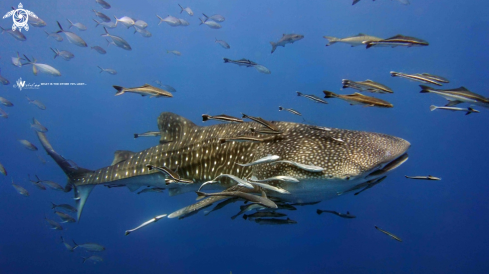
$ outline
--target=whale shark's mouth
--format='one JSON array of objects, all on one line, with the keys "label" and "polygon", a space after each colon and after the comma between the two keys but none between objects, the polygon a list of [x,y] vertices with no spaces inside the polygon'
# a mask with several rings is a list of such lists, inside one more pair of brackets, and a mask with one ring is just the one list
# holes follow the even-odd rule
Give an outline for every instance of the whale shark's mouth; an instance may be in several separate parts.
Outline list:
[{"label": "whale shark's mouth", "polygon": [[404,154],[397,158],[387,163],[380,167],[380,169],[377,169],[366,176],[365,179],[370,179],[377,178],[383,176],[387,173],[397,168],[401,165],[408,160],[409,157],[407,153],[404,153]]}]

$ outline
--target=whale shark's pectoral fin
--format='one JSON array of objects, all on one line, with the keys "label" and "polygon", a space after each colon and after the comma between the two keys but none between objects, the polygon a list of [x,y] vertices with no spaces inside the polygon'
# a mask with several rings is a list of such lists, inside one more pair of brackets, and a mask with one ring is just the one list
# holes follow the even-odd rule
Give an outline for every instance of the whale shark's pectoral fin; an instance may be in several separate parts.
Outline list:
[{"label": "whale shark's pectoral fin", "polygon": [[112,163],[111,166],[112,166],[125,161],[133,156],[135,153],[131,151],[121,150],[117,150],[114,154],[114,158]]},{"label": "whale shark's pectoral fin", "polygon": [[167,112],[163,112],[158,118],[157,123],[161,134],[160,143],[161,144],[176,141],[183,141],[188,134],[185,134],[191,130],[195,130],[199,127],[189,120],[183,117],[173,113]]}]

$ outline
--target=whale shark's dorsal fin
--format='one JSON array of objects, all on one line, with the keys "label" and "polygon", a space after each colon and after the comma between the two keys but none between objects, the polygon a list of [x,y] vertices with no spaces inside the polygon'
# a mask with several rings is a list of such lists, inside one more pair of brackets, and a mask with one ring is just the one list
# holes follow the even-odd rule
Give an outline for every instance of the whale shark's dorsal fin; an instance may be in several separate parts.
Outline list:
[{"label": "whale shark's dorsal fin", "polygon": [[112,166],[125,161],[130,158],[135,154],[135,152],[123,150],[116,150],[114,154],[114,158],[112,163],[111,166]]},{"label": "whale shark's dorsal fin", "polygon": [[184,133],[191,131],[189,130],[194,130],[199,127],[189,120],[183,117],[173,113],[167,112],[162,112],[158,118],[158,127],[160,131],[161,135],[160,143],[166,143],[176,141],[180,141],[184,140],[186,135]]}]

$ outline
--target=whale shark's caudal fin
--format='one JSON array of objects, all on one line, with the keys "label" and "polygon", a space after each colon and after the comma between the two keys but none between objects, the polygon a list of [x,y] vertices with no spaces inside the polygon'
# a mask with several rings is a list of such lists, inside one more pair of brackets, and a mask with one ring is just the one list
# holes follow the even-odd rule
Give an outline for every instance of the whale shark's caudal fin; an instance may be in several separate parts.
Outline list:
[{"label": "whale shark's caudal fin", "polygon": [[52,157],[54,161],[58,164],[68,177],[68,184],[75,186],[75,198],[78,209],[77,216],[79,222],[81,216],[84,205],[90,193],[95,185],[86,184],[87,177],[93,172],[87,169],[81,168],[73,164],[70,164],[70,161],[66,159],[55,151],[47,139],[44,133],[36,132],[39,139],[42,145],[46,151],[48,155]]}]

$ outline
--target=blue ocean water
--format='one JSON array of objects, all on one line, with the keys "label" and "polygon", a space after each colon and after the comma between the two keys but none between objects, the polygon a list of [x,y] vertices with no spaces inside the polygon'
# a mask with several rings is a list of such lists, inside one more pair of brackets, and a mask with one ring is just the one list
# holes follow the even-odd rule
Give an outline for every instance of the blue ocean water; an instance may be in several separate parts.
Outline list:
[{"label": "blue ocean water", "polygon": [[[0,74],[10,81],[10,85],[0,86],[0,95],[15,103],[13,108],[0,107],[9,113],[9,118],[0,120],[0,161],[8,171],[8,176],[0,176],[0,273],[264,273],[487,273],[489,266],[487,259],[489,239],[487,235],[489,203],[487,199],[487,110],[478,106],[480,114],[465,115],[441,110],[430,112],[429,105],[444,105],[447,101],[439,96],[419,93],[418,83],[389,76],[390,71],[413,73],[429,72],[451,79],[443,88],[465,87],[487,97],[489,4],[485,1],[411,1],[410,5],[384,0],[363,0],[352,7],[350,0],[316,1],[127,1],[108,1],[113,7],[105,11],[94,1],[47,1],[23,1],[24,8],[33,12],[48,24],[42,28],[30,27],[23,43],[6,34],[0,35]],[[141,151],[157,144],[158,138],[133,138],[133,134],[157,129],[156,119],[161,111],[175,112],[202,126],[201,113],[237,115],[242,112],[270,120],[302,122],[300,117],[278,110],[279,105],[302,112],[307,124],[384,133],[404,138],[410,142],[409,160],[391,173],[384,182],[358,196],[346,195],[311,206],[300,207],[288,215],[299,224],[284,226],[267,226],[229,217],[240,211],[237,203],[206,216],[200,213],[182,220],[165,219],[125,237],[123,232],[157,215],[169,213],[195,202],[194,192],[170,197],[166,193],[137,195],[123,188],[96,187],[89,198],[80,223],[65,224],[62,232],[50,230],[43,217],[57,220],[50,203],[74,203],[72,193],[39,190],[28,181],[27,173],[65,185],[66,176],[51,158],[46,155],[29,124],[33,116],[49,129],[48,138],[58,152],[81,167],[95,169],[110,165],[115,150]],[[363,80],[372,79],[393,88],[395,94],[373,95],[395,104],[393,109],[354,107],[338,99],[329,99],[326,106],[295,96],[297,91],[322,97],[323,89],[347,95],[354,90],[341,90],[341,79]],[[108,31],[129,41],[132,51],[106,45],[103,28],[94,26],[92,8],[111,16],[128,16],[146,21],[153,37],[145,38],[122,26]],[[429,47],[366,48],[337,44],[327,47],[323,36],[347,37],[359,33],[387,37],[402,34],[428,40]],[[133,87],[153,83],[157,79],[176,88],[173,98],[151,98],[128,94],[116,97],[112,85]],[[78,47],[65,39],[61,43],[46,37],[45,31],[58,31],[56,20],[68,29],[67,19],[87,25],[88,31],[71,30],[87,41],[88,48]],[[101,264],[82,263],[82,258],[91,255],[83,251],[67,252],[60,239],[61,235],[68,241],[100,243],[106,247]],[[30,64],[18,69],[9,60],[17,52],[57,68],[63,76],[33,75]],[[253,69],[223,63],[222,57],[233,59],[245,58],[268,67],[272,74],[263,74]],[[306,38],[271,52],[270,41],[278,41],[284,33],[300,33]],[[81,86],[42,86],[37,91],[12,87],[20,77],[27,83],[85,83]],[[226,19],[218,31],[198,23],[201,13],[223,15]],[[191,22],[188,27],[172,27],[164,23],[159,26],[156,14],[164,18],[169,14]],[[330,215],[316,215],[317,208],[352,212],[357,218],[345,219]],[[76,54],[71,61],[54,58],[50,46]],[[429,175],[441,177],[442,181],[405,180],[404,175]],[[28,139],[41,149],[37,152],[28,151],[18,143],[17,139]],[[12,179],[31,193],[29,197],[19,196],[10,184]],[[374,229],[376,225],[397,235],[404,240],[398,243]],[[0,13],[7,13],[18,1],[7,0],[0,3]],[[28,103],[24,96],[42,101],[48,109],[41,110]],[[118,70],[117,76],[99,72],[97,66]],[[88,47],[97,45],[104,47],[108,53],[102,56]],[[195,15],[180,14],[179,5],[191,7]],[[227,41],[232,48],[226,50],[214,42],[216,38]],[[4,29],[11,28],[11,17],[0,22]],[[179,50],[182,56],[167,54],[165,50]],[[43,165],[36,154],[47,160]]]}]

